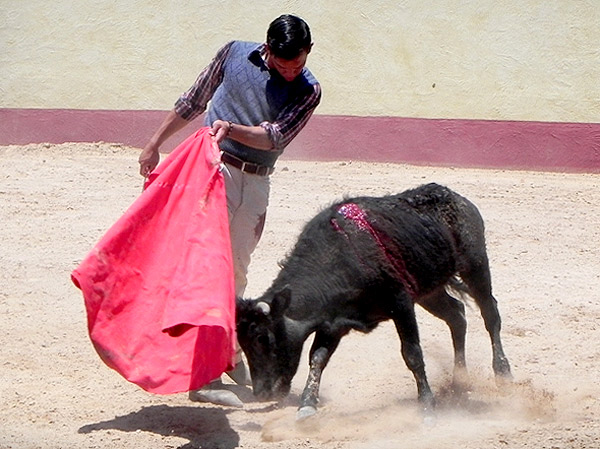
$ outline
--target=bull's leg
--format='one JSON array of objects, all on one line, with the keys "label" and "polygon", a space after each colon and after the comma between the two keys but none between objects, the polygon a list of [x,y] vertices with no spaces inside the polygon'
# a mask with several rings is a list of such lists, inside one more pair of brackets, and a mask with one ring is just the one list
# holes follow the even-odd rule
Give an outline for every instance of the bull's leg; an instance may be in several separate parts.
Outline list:
[{"label": "bull's leg", "polygon": [[486,329],[489,333],[492,345],[493,363],[493,369],[497,380],[501,382],[512,378],[509,362],[504,353],[500,335],[501,327],[501,318],[497,306],[497,302],[492,293],[490,272],[487,262],[471,268],[468,272],[461,272],[461,277],[468,287],[471,295],[475,300],[479,307],[485,324]]},{"label": "bull's leg", "polygon": [[319,399],[319,390],[322,373],[333,353],[336,349],[342,336],[332,335],[317,331],[310,351],[309,360],[309,372],[306,384],[301,397],[301,402],[297,414],[297,419],[304,419],[315,414],[317,410],[317,406]]},{"label": "bull's leg", "polygon": [[419,299],[419,303],[422,307],[433,315],[445,321],[450,330],[454,349],[454,367],[453,380],[454,388],[459,390],[463,389],[468,381],[468,376],[466,366],[465,349],[465,345],[467,322],[465,315],[465,308],[463,303],[448,294],[445,289],[441,289],[433,294]]},{"label": "bull's leg", "polygon": [[419,337],[417,321],[415,315],[414,307],[411,301],[403,301],[403,303],[394,314],[394,322],[401,341],[401,347],[402,355],[407,366],[414,376],[417,386],[419,402],[421,402],[426,415],[432,415],[435,403],[433,394],[428,383],[425,370],[425,366]]}]

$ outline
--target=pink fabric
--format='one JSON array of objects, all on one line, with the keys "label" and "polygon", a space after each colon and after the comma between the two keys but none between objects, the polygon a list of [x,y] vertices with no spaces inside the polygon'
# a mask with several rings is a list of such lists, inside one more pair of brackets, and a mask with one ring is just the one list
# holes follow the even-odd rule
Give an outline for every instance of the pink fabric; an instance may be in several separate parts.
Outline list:
[{"label": "pink fabric", "polygon": [[202,128],[178,146],[150,176],[144,191],[119,220],[113,225],[72,274],[72,281],[82,290],[87,313],[89,335],[102,360],[130,381],[153,393],[167,394],[198,389],[231,368],[235,352],[235,302],[233,270],[224,180],[219,168],[219,152],[208,133],[208,128]]}]

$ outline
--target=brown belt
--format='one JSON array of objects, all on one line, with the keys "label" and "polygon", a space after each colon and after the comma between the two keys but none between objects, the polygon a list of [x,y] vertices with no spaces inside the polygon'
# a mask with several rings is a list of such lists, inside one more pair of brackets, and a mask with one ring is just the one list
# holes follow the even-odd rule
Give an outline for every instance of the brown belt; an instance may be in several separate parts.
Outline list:
[{"label": "brown belt", "polygon": [[222,151],[221,154],[221,158],[222,162],[229,164],[245,173],[254,174],[260,176],[268,176],[274,172],[275,168],[243,161],[235,156],[229,153]]}]

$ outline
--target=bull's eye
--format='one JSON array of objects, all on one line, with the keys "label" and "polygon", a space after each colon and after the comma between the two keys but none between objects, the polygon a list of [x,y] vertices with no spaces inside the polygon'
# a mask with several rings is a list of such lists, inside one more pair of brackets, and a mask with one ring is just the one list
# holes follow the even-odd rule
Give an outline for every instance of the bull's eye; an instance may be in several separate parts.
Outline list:
[{"label": "bull's eye", "polygon": [[257,340],[260,345],[264,347],[268,347],[270,343],[270,340],[268,335],[261,335],[259,336],[258,336]]}]

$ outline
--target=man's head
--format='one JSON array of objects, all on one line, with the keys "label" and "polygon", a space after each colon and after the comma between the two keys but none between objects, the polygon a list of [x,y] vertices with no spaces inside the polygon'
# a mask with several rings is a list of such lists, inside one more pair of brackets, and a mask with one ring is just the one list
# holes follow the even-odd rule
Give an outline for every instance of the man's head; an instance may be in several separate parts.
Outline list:
[{"label": "man's head", "polygon": [[287,81],[291,81],[297,77],[304,67],[307,57],[311,50],[312,46],[311,35],[309,27],[307,23],[299,17],[291,15],[282,15],[276,19],[271,23],[267,32],[267,62],[270,67],[278,71]]}]

